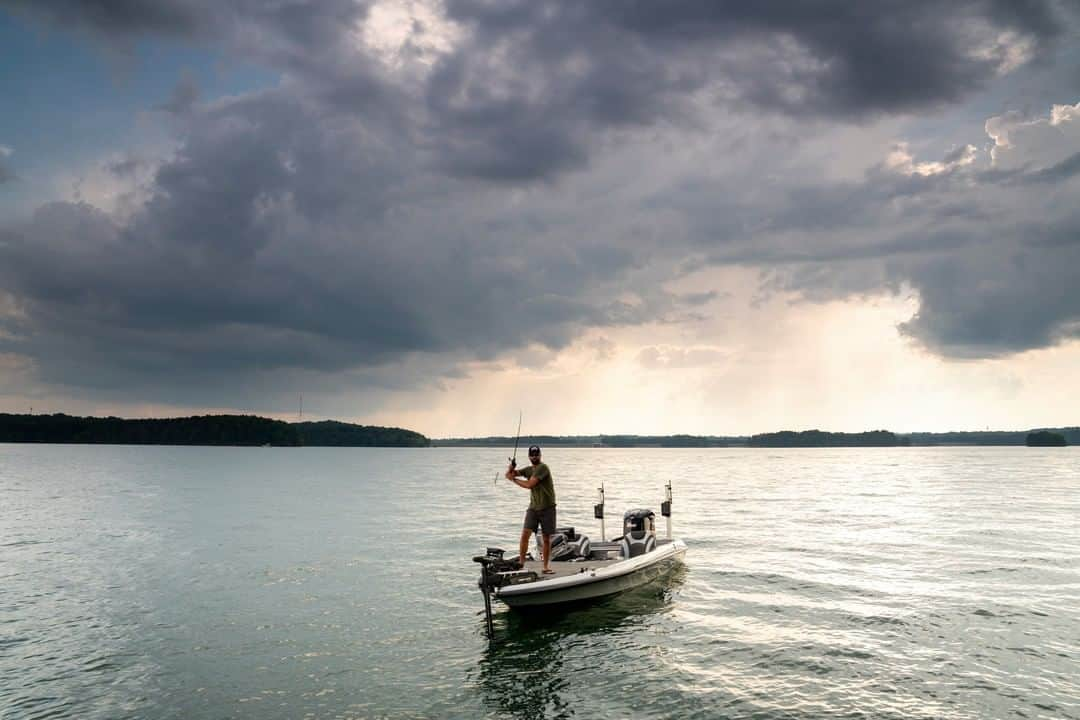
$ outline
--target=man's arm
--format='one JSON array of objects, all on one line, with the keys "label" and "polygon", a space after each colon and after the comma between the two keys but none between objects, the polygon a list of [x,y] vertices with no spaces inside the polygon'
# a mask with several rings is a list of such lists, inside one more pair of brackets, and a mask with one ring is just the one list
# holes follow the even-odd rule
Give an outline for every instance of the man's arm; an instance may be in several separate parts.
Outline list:
[{"label": "man's arm", "polygon": [[[536,485],[541,479],[531,472],[532,468],[525,469],[507,469],[506,477],[520,487],[526,489],[530,489]],[[524,480],[519,480],[518,476],[528,478]],[[526,469],[530,473],[525,473]]]}]

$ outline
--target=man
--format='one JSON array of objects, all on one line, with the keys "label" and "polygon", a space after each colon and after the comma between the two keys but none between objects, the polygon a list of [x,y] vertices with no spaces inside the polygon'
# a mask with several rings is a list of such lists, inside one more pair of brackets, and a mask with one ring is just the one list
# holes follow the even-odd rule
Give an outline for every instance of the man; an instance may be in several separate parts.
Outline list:
[{"label": "man", "polygon": [[[519,550],[519,558],[523,566],[531,536],[539,527],[542,532],[542,558],[544,575],[555,573],[550,567],[551,538],[556,526],[556,499],[552,476],[548,467],[541,460],[541,452],[539,447],[534,445],[529,448],[528,453],[531,466],[518,469],[512,466],[506,471],[506,477],[519,486],[530,491],[530,503],[525,515]],[[519,481],[518,477],[526,478]]]}]

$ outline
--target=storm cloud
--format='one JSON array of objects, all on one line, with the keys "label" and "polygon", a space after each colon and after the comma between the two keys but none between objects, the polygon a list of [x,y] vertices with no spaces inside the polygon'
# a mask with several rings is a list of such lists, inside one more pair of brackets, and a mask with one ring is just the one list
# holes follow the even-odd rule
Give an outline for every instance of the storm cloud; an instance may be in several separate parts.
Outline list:
[{"label": "storm cloud", "polygon": [[[176,146],[156,160],[129,213],[68,201],[44,203],[26,223],[0,223],[0,289],[16,310],[0,316],[0,350],[32,359],[44,382],[115,388],[168,374],[178,386],[265,370],[341,373],[429,358],[424,372],[453,374],[461,361],[494,358],[524,343],[554,354],[590,328],[689,321],[717,292],[679,293],[666,288],[692,265],[759,268],[765,288],[814,300],[913,288],[922,304],[899,332],[946,357],[989,357],[1047,346],[1077,334],[1080,222],[1074,213],[1080,121],[1071,104],[1027,116],[1001,115],[987,123],[985,134],[926,160],[904,145],[886,147],[854,177],[826,178],[803,151],[813,132],[941,111],[1027,64],[1052,65],[1060,39],[1075,29],[1076,15],[1062,2],[861,3],[566,2],[450,0],[427,22],[413,17],[390,49],[364,38],[380,21],[381,4],[336,1],[304,3],[15,3],[29,16],[111,37],[199,37],[278,72],[277,86],[230,97],[203,100],[187,78],[161,93]],[[711,351],[691,357],[650,354],[643,363],[677,365],[718,357]]]},{"label": "storm cloud", "polygon": [[447,189],[440,180],[409,164],[407,142],[386,133],[373,138],[363,124],[344,122],[277,90],[205,107],[186,129],[182,145],[155,173],[147,201],[130,217],[118,218],[84,203],[57,202],[41,207],[28,223],[10,230],[0,250],[0,284],[18,299],[22,313],[10,320],[5,349],[35,355],[49,380],[77,377],[84,383],[123,383],[129,374],[192,376],[284,367],[331,371],[384,363],[411,352],[488,356],[513,343],[523,322],[533,328],[532,340],[555,350],[569,342],[582,327],[653,319],[701,301],[652,290],[641,293],[644,302],[630,307],[613,299],[622,270],[633,266],[633,253],[584,240],[550,242],[543,223],[507,242],[497,211],[474,213],[468,206],[481,198],[467,188]]},{"label": "storm cloud", "polygon": [[17,177],[14,172],[9,166],[9,158],[14,152],[9,148],[0,144],[0,184],[12,181]]}]

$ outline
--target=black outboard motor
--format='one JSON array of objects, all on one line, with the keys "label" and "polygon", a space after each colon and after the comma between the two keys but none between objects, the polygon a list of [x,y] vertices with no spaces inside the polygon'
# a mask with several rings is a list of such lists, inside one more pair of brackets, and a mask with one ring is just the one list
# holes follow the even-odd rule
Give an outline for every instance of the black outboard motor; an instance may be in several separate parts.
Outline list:
[{"label": "black outboard motor", "polygon": [[623,558],[627,559],[639,556],[655,549],[656,542],[655,533],[655,515],[653,511],[646,509],[633,509],[625,512],[623,526],[623,537],[620,543]]}]

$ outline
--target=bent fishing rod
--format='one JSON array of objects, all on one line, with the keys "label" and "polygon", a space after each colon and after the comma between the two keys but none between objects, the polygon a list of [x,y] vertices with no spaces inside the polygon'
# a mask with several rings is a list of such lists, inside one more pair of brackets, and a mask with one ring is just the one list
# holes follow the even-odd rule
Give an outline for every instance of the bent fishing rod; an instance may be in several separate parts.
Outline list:
[{"label": "bent fishing rod", "polygon": [[[516,434],[514,448],[512,457],[508,458],[509,464],[509,469],[513,470],[516,469],[516,452],[519,445],[522,416],[523,411],[519,410],[519,421]],[[495,477],[495,484],[498,485],[498,473]]]}]

